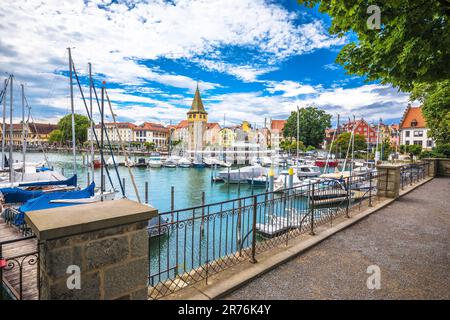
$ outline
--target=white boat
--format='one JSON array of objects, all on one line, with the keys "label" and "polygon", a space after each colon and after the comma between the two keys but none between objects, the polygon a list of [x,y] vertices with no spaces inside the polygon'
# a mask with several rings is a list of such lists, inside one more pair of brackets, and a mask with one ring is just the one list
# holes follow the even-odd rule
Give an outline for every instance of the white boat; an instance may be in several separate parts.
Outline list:
[{"label": "white boat", "polygon": [[269,158],[271,157],[262,157],[261,161],[261,165],[265,167],[271,167],[273,163],[271,159]]},{"label": "white boat", "polygon": [[256,178],[267,174],[266,170],[267,169],[259,165],[255,165],[253,166],[249,166],[238,169],[230,170],[225,170],[218,172],[218,177],[223,179],[225,182],[232,183],[247,182],[248,179]]},{"label": "white boat", "polygon": [[253,166],[261,165],[261,158],[257,157],[253,157],[250,161],[250,164]]},{"label": "white boat", "polygon": [[178,163],[178,160],[174,159],[173,157],[169,157],[169,158],[165,160],[162,164],[163,167],[172,168],[176,168]]},{"label": "white boat", "polygon": [[221,160],[219,160],[219,166],[224,167],[226,167],[227,168],[232,166],[232,163]]},{"label": "white boat", "polygon": [[220,166],[220,160],[219,160],[215,158],[210,157],[206,157],[203,159],[203,163],[208,167]]},{"label": "white boat", "polygon": [[178,166],[182,168],[188,168],[192,166],[192,161],[187,158],[183,157],[181,158],[180,158],[178,162]]},{"label": "white boat", "polygon": [[148,165],[149,167],[154,168],[160,168],[163,164],[161,160],[160,154],[158,153],[152,153],[149,158]]},{"label": "white boat", "polygon": [[[278,192],[283,190],[284,189],[289,188],[289,175],[285,174],[281,174],[274,182],[274,192]],[[293,177],[293,187],[296,187],[302,185],[303,182],[294,174]]]},{"label": "white boat", "polygon": [[309,177],[316,177],[320,176],[321,172],[319,167],[314,165],[301,165],[299,166],[294,168],[298,177],[300,178]]}]

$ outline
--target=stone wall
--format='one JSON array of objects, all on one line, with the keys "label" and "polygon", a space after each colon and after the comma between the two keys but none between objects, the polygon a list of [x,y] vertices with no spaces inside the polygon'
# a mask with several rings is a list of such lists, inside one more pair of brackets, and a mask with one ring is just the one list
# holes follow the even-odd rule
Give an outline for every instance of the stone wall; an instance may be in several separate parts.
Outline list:
[{"label": "stone wall", "polygon": [[[113,227],[72,236],[44,241],[41,246],[40,256],[41,290],[41,299],[84,299],[88,300],[111,299],[147,299],[148,255],[148,246],[147,221]],[[66,281],[71,274],[65,273],[70,265],[79,266],[81,271],[81,289],[68,289]]]},{"label": "stone wall", "polygon": [[392,198],[396,198],[399,196],[400,184],[400,170],[402,166],[401,164],[390,164],[388,165],[381,165],[377,166],[378,175],[377,182],[377,192],[378,196],[383,197]]},{"label": "stone wall", "polygon": [[440,176],[444,176],[449,177],[450,175],[450,159],[448,158],[440,158],[438,159],[437,160],[437,175]]}]

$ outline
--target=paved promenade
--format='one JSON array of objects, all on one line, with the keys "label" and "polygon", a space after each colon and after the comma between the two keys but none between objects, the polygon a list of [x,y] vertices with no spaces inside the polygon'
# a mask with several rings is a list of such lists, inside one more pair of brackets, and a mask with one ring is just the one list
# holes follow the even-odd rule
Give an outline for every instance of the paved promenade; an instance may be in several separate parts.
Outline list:
[{"label": "paved promenade", "polygon": [[[297,258],[267,273],[227,296],[226,299],[237,299],[241,300],[252,299],[450,299],[450,178],[436,178],[409,193],[393,203],[347,229],[336,234]],[[368,277],[367,266],[378,265],[381,271],[381,289],[368,290],[366,283]]]}]

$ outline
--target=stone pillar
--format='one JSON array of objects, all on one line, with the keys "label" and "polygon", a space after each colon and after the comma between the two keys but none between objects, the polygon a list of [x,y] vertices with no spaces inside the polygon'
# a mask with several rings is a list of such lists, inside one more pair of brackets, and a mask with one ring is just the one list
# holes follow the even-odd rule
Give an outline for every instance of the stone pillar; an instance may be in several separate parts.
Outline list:
[{"label": "stone pillar", "polygon": [[397,164],[383,164],[377,166],[378,175],[377,182],[377,190],[378,196],[382,197],[391,198],[396,198],[399,196],[400,184],[400,170],[403,165]]},{"label": "stone pillar", "polygon": [[438,160],[434,158],[425,158],[421,160],[426,163],[429,163],[428,174],[428,176],[433,177],[435,177],[437,174],[438,164],[437,166]]},{"label": "stone pillar", "polygon": [[[147,299],[148,285],[149,257],[147,226],[149,220],[157,215],[156,209],[129,200],[123,199],[89,204],[35,211],[26,213],[25,219],[36,235],[40,244],[40,268],[41,290],[40,298],[44,300],[73,300],[84,299],[89,300],[132,299],[142,300]],[[76,274],[80,274],[80,289],[74,288]],[[67,284],[73,284],[71,289]]]}]

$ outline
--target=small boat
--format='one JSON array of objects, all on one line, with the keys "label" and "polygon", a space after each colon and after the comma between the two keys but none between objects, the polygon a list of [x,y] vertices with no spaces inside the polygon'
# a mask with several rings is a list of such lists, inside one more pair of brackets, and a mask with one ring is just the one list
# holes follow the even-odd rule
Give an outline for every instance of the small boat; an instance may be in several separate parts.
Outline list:
[{"label": "small boat", "polygon": [[[274,185],[274,192],[280,192],[284,190],[285,189],[289,188],[289,175],[285,174],[280,174],[280,176],[275,180]],[[295,175],[293,175],[293,187],[297,187],[302,185],[304,183]]]},{"label": "small boat", "polygon": [[94,159],[93,161],[93,165],[94,169],[98,169],[102,167],[102,163],[101,160],[97,159]]},{"label": "small boat", "polygon": [[203,164],[204,162],[205,166],[209,167],[220,166],[220,160],[210,157],[205,157],[203,160]]},{"label": "small boat", "polygon": [[137,163],[135,163],[135,167],[147,167],[147,164],[145,158],[139,158]]},{"label": "small boat", "polygon": [[[160,168],[163,164],[163,162],[161,160],[160,154],[158,153],[152,153],[149,158],[148,165],[151,168]],[[175,165],[176,167],[176,162]]]},{"label": "small boat", "polygon": [[273,163],[271,159],[268,157],[263,157],[261,160],[261,165],[264,167],[271,167]]},{"label": "small boat", "polygon": [[182,168],[188,168],[192,166],[192,161],[187,158],[184,157],[180,158],[177,165]]},{"label": "small boat", "polygon": [[226,167],[227,168],[232,166],[232,163],[221,160],[219,160],[219,166],[224,167]]},{"label": "small boat", "polygon": [[258,187],[266,187],[268,184],[268,177],[264,175],[251,179],[247,179],[248,184],[251,185]]},{"label": "small boat", "polygon": [[178,161],[171,157],[169,157],[169,158],[165,160],[162,164],[163,167],[170,168],[176,168],[178,163]]},{"label": "small boat", "polygon": [[253,166],[262,165],[262,161],[261,158],[257,157],[253,157],[250,161],[251,166]]},{"label": "small boat", "polygon": [[297,167],[293,167],[296,172],[296,174],[299,178],[312,177],[317,177],[321,174],[320,169],[318,166],[312,165],[301,165]]},{"label": "small boat", "polygon": [[247,182],[248,179],[256,178],[267,174],[266,170],[267,169],[259,165],[253,165],[255,166],[250,166],[239,168],[241,169],[227,170],[219,171],[217,175],[226,182],[230,183],[234,183]]},{"label": "small boat", "polygon": [[192,166],[195,168],[205,168],[206,166],[206,164],[200,159],[196,159],[192,162]]},{"label": "small boat", "polygon": [[338,160],[334,159],[328,159],[328,161],[325,159],[316,159],[315,161],[315,165],[321,168],[325,167],[327,165],[329,167],[337,167],[339,163]]}]

